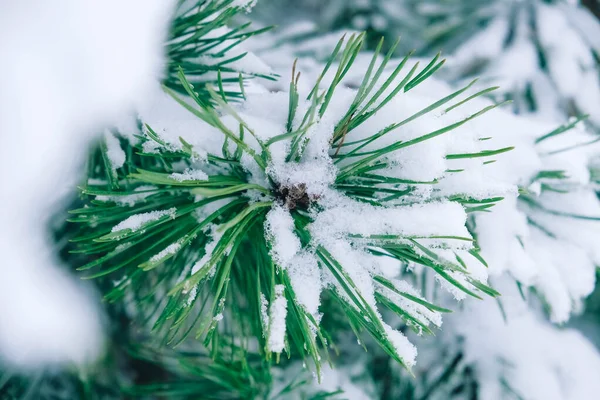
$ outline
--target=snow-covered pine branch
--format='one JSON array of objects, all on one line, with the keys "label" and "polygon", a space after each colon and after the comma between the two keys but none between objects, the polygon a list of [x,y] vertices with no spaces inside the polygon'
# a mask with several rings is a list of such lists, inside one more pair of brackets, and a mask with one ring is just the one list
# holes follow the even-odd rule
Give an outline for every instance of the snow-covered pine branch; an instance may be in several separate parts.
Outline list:
[{"label": "snow-covered pine branch", "polygon": [[[388,326],[379,310],[390,309],[418,332],[431,332],[430,324],[440,326],[440,308],[427,301],[407,282],[394,279],[389,266],[430,269],[456,297],[497,295],[486,283],[488,272],[466,227],[467,213],[486,208],[517,190],[516,186],[491,179],[481,158],[496,157],[513,147],[491,148],[480,133],[469,128],[471,121],[496,107],[490,103],[477,108],[464,101],[475,97],[470,85],[438,99],[419,87],[443,64],[437,57],[421,69],[406,58],[388,69],[393,50],[381,59],[376,53],[356,76],[363,76],[353,90],[350,74],[365,36],[354,35],[339,44],[310,89],[299,88],[300,72],[295,73],[288,92],[247,91],[242,104],[228,103],[223,84],[208,90],[217,109],[202,100],[181,71],[181,83],[189,96],[158,94],[150,113],[139,112],[147,138],[136,151],[142,154],[128,160],[132,172],[125,178],[130,191],[108,192],[89,185],[83,192],[91,196],[137,195],[136,186],[155,185],[154,193],[129,206],[94,202],[76,212],[74,220],[96,233],[83,242],[82,252],[99,252],[103,256],[80,268],[91,272],[90,277],[110,277],[120,283],[107,296],[115,299],[135,287],[136,296],[153,289],[159,280],[162,288],[156,293],[169,293],[168,302],[155,316],[145,314],[143,305],[137,307],[143,317],[152,319],[156,328],[168,332],[168,341],[181,342],[194,328],[190,323],[199,318],[197,334],[212,344],[223,331],[216,326],[226,320],[233,335],[242,333],[237,325],[243,317],[264,315],[264,298],[269,304],[269,322],[261,326],[273,327],[282,293],[287,303],[286,352],[306,354],[319,369],[322,348],[329,346],[319,321],[323,312],[318,306],[323,289],[338,303],[355,331],[366,330],[393,358],[410,368],[415,362],[416,350],[400,332]],[[160,210],[175,208],[171,218],[152,219],[136,230],[114,233],[114,224],[148,210]],[[270,345],[277,332],[253,332],[256,340],[270,339],[265,345],[266,355],[283,347]],[[174,172],[201,170],[200,179],[174,179]]]}]

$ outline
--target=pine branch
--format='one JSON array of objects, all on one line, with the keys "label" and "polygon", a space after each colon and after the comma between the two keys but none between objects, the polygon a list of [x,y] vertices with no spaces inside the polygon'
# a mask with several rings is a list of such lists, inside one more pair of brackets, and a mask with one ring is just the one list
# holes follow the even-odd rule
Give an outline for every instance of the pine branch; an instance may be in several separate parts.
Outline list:
[{"label": "pine branch", "polygon": [[[319,326],[320,315],[303,303],[289,265],[278,256],[279,238],[268,230],[290,217],[292,236],[298,239],[305,258],[334,280],[332,293],[356,333],[365,330],[394,360],[409,367],[413,361],[405,358],[406,349],[395,331],[384,323],[378,307],[391,309],[419,332],[429,332],[430,318],[443,309],[431,304],[399,283],[377,277],[379,284],[369,283],[375,292],[369,294],[350,267],[337,259],[337,250],[314,236],[313,227],[323,210],[319,197],[306,190],[307,186],[286,184],[276,170],[304,162],[312,137],[308,131],[326,115],[337,88],[354,62],[365,38],[361,33],[339,43],[306,100],[305,111],[299,115],[297,77],[291,83],[286,132],[264,142],[225,99],[209,86],[204,89],[212,101],[205,101],[180,70],[181,85],[195,105],[186,107],[203,121],[224,134],[223,154],[209,153],[206,168],[198,170],[193,163],[194,149],[183,140],[183,150],[176,151],[147,125],[145,141],[156,141],[159,153],[144,153],[139,145],[134,146],[120,174],[118,192],[89,184],[81,190],[88,199],[87,206],[73,211],[71,221],[82,226],[77,252],[97,256],[79,269],[86,272],[86,277],[114,281],[114,288],[105,295],[109,303],[132,297],[139,318],[148,320],[165,344],[176,345],[193,334],[218,354],[220,342],[230,336],[241,338],[243,349],[252,336],[266,360],[281,352],[311,358],[318,372],[331,337]],[[328,157],[340,166],[330,188],[349,204],[364,204],[374,214],[397,207],[399,199],[411,193],[411,182],[371,173],[391,166],[387,155],[453,131],[494,106],[487,107],[451,125],[408,141],[399,141],[364,154],[358,151],[398,128],[450,103],[468,87],[431,105],[402,122],[358,141],[352,139],[355,130],[402,91],[407,94],[442,65],[437,58],[419,72],[415,67],[398,82],[394,81],[406,62],[405,58],[387,79],[380,78],[391,57],[391,50],[376,69],[376,53],[351,105],[334,128]],[[392,235],[347,236],[342,242],[370,249],[371,257],[388,256],[404,264],[417,264],[432,270],[464,293],[478,298],[478,291],[494,296],[498,293],[471,277],[465,265],[437,255],[427,240],[450,244],[460,238],[436,235],[420,236]],[[266,184],[256,184],[247,162],[253,163],[267,178]],[[282,165],[277,163],[276,145],[286,142],[289,150]],[[333,81],[321,92],[320,83],[330,67],[334,73]],[[232,116],[239,128],[237,134],[220,114]],[[186,172],[177,172],[176,164],[188,165]],[[274,308],[283,295],[283,310]],[[187,101],[170,92],[182,105]],[[284,332],[275,327],[283,322]],[[436,182],[414,182],[421,185]]]},{"label": "pine branch", "polygon": [[249,56],[247,52],[237,50],[243,42],[270,29],[270,27],[252,30],[249,22],[233,27],[233,19],[246,10],[234,0],[195,0],[191,2],[180,2],[171,26],[166,47],[167,69],[164,85],[179,92],[184,92],[178,77],[178,72],[181,68],[185,69],[190,84],[198,87],[199,95],[206,101],[210,101],[210,96],[203,90],[206,83],[218,84],[227,84],[227,89],[222,92],[230,99],[243,99],[242,80],[254,78],[275,79],[275,75],[269,72],[253,71],[255,62],[243,63]]}]

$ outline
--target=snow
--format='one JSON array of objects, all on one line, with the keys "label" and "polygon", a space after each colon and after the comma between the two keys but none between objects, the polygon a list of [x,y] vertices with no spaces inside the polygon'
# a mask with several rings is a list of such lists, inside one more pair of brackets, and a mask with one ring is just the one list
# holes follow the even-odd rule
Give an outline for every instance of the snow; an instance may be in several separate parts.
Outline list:
[{"label": "snow", "polygon": [[182,173],[173,173],[169,175],[169,177],[179,182],[196,181],[204,181],[208,180],[208,176],[203,170],[197,170],[187,169]]},{"label": "snow", "polygon": [[600,384],[596,378],[600,365],[600,353],[580,333],[573,330],[554,327],[521,304],[515,289],[510,289],[504,284],[502,288],[504,309],[507,314],[507,322],[503,318],[499,309],[493,300],[471,303],[467,309],[459,314],[451,317],[448,322],[452,326],[446,326],[450,334],[458,334],[465,339],[466,362],[475,364],[482,398],[502,398],[503,389],[500,376],[515,390],[530,399],[570,400],[591,398],[589,394],[596,393],[600,388]]},{"label": "snow", "polygon": [[218,322],[220,322],[223,318],[223,314],[218,314],[213,317],[213,321]]},{"label": "snow", "polygon": [[286,271],[288,275],[298,303],[300,305],[318,321],[319,317],[320,296],[323,289],[321,270],[316,259],[313,254],[304,251],[297,254],[286,266]]},{"label": "snow", "polygon": [[[346,198],[336,197],[333,201],[335,205],[317,214],[314,221],[310,226],[310,232],[316,240],[327,242],[330,238],[343,237],[349,235],[359,235],[363,237],[374,235],[397,235],[402,238],[425,237],[440,235],[471,238],[465,226],[466,216],[464,209],[459,204],[451,202],[435,202],[390,208],[373,206]],[[463,244],[457,241],[458,246]]]},{"label": "snow", "polygon": [[145,225],[158,220],[165,216],[169,216],[171,218],[175,218],[177,210],[176,208],[170,208],[172,209],[164,210],[154,211],[143,213],[133,215],[122,221],[111,229],[111,232],[118,232],[126,230],[129,230],[133,232],[137,231],[145,226]]},{"label": "snow", "polygon": [[[364,303],[373,310],[377,310],[376,304],[374,287],[370,272],[367,267],[370,256],[366,252],[352,248],[351,244],[343,240],[330,239],[324,246],[326,249],[343,268],[345,273],[349,277],[344,281],[351,281],[352,292],[357,292],[364,299]],[[359,308],[345,291],[341,283],[337,280],[329,269],[325,268],[323,271],[324,282],[330,287],[334,288],[343,299],[350,305],[356,308]],[[381,315],[377,315],[380,320]]]},{"label": "snow", "polygon": [[315,373],[311,375],[307,369],[306,365],[300,362],[294,362],[282,370],[274,369],[273,393],[281,393],[283,389],[300,378],[306,380],[307,384],[298,386],[294,393],[290,393],[288,397],[292,399],[309,398],[321,395],[325,392],[332,392],[343,391],[343,398],[355,400],[366,400],[373,399],[376,395],[375,388],[370,385],[366,387],[364,380],[360,377],[361,371],[354,365],[339,365],[331,366],[328,364],[324,364],[321,370],[321,374],[317,377]]},{"label": "snow", "polygon": [[[376,290],[381,293],[395,304],[399,306],[414,318],[423,321],[427,321],[438,327],[442,326],[442,317],[439,312],[430,310],[424,306],[413,301],[409,300],[378,283]],[[401,280],[392,280],[393,285],[398,291],[424,300],[422,296],[408,282]]]},{"label": "snow", "polygon": [[[453,71],[450,75],[454,78],[468,74],[475,67],[480,75],[491,78],[501,85],[501,90],[515,97],[514,108],[522,112],[529,112],[524,97],[528,84],[535,97],[537,115],[552,118],[558,115],[565,116],[574,111],[578,114],[589,113],[592,121],[597,125],[600,119],[596,105],[600,100],[600,80],[592,51],[598,44],[596,37],[599,30],[597,23],[591,23],[591,15],[579,5],[556,3],[549,4],[536,0],[527,5],[512,1],[496,1],[489,4],[482,4],[474,14],[485,13],[486,8],[494,10],[491,22],[471,36],[468,40],[460,42],[453,55]],[[538,52],[543,55],[546,65],[544,69],[540,68]]]},{"label": "snow", "polygon": [[413,367],[416,363],[417,351],[416,347],[400,332],[392,328],[388,324],[383,323],[384,329],[387,336],[393,345],[395,350],[397,354],[402,360],[405,365],[409,368]]},{"label": "snow", "polygon": [[294,232],[294,221],[289,211],[280,206],[274,206],[267,215],[265,226],[265,233],[272,245],[271,254],[274,261],[281,267],[287,267],[296,254],[300,251],[301,247],[300,241]]},{"label": "snow", "polygon": [[238,7],[242,8],[246,12],[250,12],[257,2],[257,0],[234,0],[231,4],[232,7]]},{"label": "snow", "polygon": [[186,304],[185,302],[186,307],[190,307],[193,303],[197,296],[198,292],[198,286],[194,286],[189,290],[187,299],[186,300]]},{"label": "snow", "polygon": [[[209,239],[208,243],[204,247],[205,253],[203,257],[197,262],[193,266],[191,270],[191,275],[195,274],[203,268],[210,260],[216,247],[221,239],[223,232],[219,231],[216,225],[211,224],[207,229],[209,230]],[[211,270],[211,274],[214,273],[214,265]]]},{"label": "snow", "polygon": [[[152,88],[152,93],[137,105],[138,117],[154,131],[164,141],[169,144],[169,150],[182,150],[182,144],[179,138],[182,137],[192,145],[193,150],[201,160],[206,158],[206,149],[213,150],[215,154],[219,154],[223,139],[221,133],[204,123],[200,119],[184,108],[157,86]],[[155,142],[149,141],[144,143],[144,152],[155,152],[159,145]]]},{"label": "snow", "polygon": [[274,74],[272,70],[263,60],[252,53],[248,53],[242,58],[228,64],[228,67],[233,68],[233,69],[242,73],[253,74],[269,75]]},{"label": "snow", "polygon": [[115,171],[123,166],[125,162],[126,158],[125,152],[123,150],[117,137],[113,133],[109,132],[105,132],[105,138],[107,149],[107,156],[109,160],[112,170]]},{"label": "snow", "polygon": [[161,73],[162,44],[172,2],[155,0],[109,1],[65,0],[51,3],[38,0],[27,0],[19,2],[4,2],[0,16],[0,51],[7,61],[0,64],[0,135],[6,139],[0,149],[0,179],[3,185],[0,212],[0,252],[4,255],[0,271],[0,358],[13,367],[33,368],[49,364],[91,362],[101,351],[103,341],[101,319],[96,300],[87,286],[75,281],[61,270],[63,264],[54,257],[46,232],[47,216],[58,208],[80,179],[87,148],[100,131],[111,125],[138,100]]},{"label": "snow", "polygon": [[[137,187],[132,191],[140,193],[136,193],[125,195],[101,195],[95,196],[95,200],[106,202],[114,202],[119,205],[124,206],[128,206],[132,207],[139,202],[144,201],[145,198],[155,193],[156,187],[149,185],[142,185]],[[93,183],[88,180],[88,185]]]},{"label": "snow", "polygon": [[269,310],[269,332],[267,340],[267,347],[270,352],[281,353],[285,347],[286,320],[287,310],[287,301],[284,295],[285,286],[276,284],[274,298],[271,303]]},{"label": "snow", "polygon": [[181,247],[181,243],[177,242],[176,242],[169,245],[161,251],[152,257],[151,256],[150,262],[156,262],[161,260],[166,257],[176,253]]},{"label": "snow", "polygon": [[597,104],[600,100],[600,79],[597,72],[597,63],[586,40],[578,30],[577,23],[570,21],[566,17],[564,9],[543,4],[539,4],[537,8],[538,16],[538,26],[541,45],[545,48],[548,54],[549,65],[549,73],[559,92],[562,97],[574,100],[583,113],[589,113],[592,120],[596,123],[600,123],[600,114],[592,104]]},{"label": "snow", "polygon": [[292,187],[305,184],[307,193],[313,196],[319,196],[323,194],[327,187],[331,184],[335,177],[334,171],[332,170],[331,163],[327,162],[310,162],[306,163],[283,163],[278,165],[272,164],[268,167],[267,172],[270,175],[283,187]]}]

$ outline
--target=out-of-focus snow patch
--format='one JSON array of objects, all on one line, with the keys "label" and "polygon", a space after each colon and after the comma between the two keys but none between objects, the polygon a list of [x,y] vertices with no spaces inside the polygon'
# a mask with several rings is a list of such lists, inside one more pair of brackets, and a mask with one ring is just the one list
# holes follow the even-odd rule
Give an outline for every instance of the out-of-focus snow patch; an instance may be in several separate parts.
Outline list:
[{"label": "out-of-focus snow patch", "polygon": [[472,302],[465,311],[446,319],[446,328],[465,338],[465,354],[467,363],[474,363],[480,387],[479,397],[486,399],[505,398],[508,387],[525,398],[535,400],[571,400],[588,399],[600,390],[600,382],[597,378],[597,374],[600,369],[600,355],[597,349],[578,332],[571,329],[563,329],[553,326],[538,316],[521,302],[515,288],[511,291],[507,284],[502,289],[504,310],[506,317],[505,321],[499,308],[495,301],[490,299],[483,302]]},{"label": "out-of-focus snow patch", "polygon": [[[324,364],[320,372],[320,377],[313,371],[311,380],[309,374],[311,373],[305,364],[297,362],[282,370],[273,370],[275,378],[273,385],[272,393],[281,393],[289,384],[302,380],[306,380],[306,384],[302,385],[297,385],[295,390],[288,392],[284,392],[287,399],[298,400],[307,398],[322,397],[337,399],[368,400],[376,397],[376,391],[372,381],[362,373],[363,371],[363,365],[336,365],[332,367],[328,364]],[[329,397],[325,393],[332,394],[337,394]]]},{"label": "out-of-focus snow patch", "polygon": [[19,366],[33,367],[52,362],[86,362],[97,356],[102,342],[100,318],[92,299],[67,276],[59,271],[45,233],[47,216],[78,181],[78,172],[93,134],[125,112],[161,74],[162,48],[171,2],[158,0],[103,1],[79,0],[62,0],[53,2],[27,0],[18,2],[3,2],[0,17],[0,53],[4,55],[0,67],[0,134],[3,143],[0,149],[0,180],[3,185],[0,210],[0,251],[2,258],[0,269],[0,359]]}]

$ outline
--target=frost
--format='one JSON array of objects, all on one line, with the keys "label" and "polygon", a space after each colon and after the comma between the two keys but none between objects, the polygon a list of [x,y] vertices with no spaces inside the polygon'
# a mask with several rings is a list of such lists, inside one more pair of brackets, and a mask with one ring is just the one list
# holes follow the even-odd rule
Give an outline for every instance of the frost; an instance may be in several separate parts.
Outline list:
[{"label": "frost", "polygon": [[268,335],[267,331],[268,329],[269,323],[268,306],[268,302],[264,294],[262,292],[260,295],[260,311],[261,321],[263,328],[263,337],[267,337]]}]

